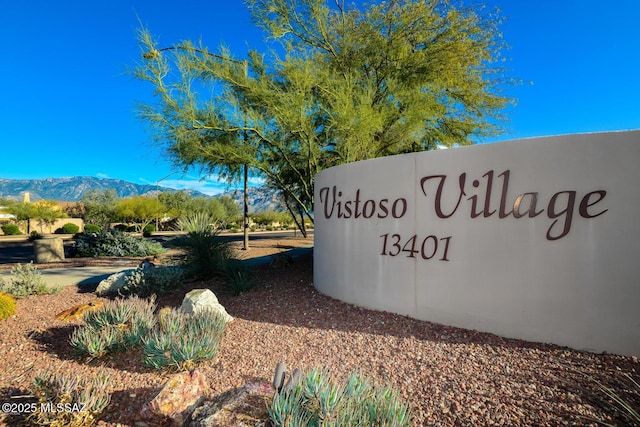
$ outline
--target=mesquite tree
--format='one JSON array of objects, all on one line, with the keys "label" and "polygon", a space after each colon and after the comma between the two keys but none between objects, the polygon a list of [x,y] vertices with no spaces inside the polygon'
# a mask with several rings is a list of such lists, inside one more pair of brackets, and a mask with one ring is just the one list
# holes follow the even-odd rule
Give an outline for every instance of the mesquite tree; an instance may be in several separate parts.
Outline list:
[{"label": "mesquite tree", "polygon": [[304,235],[305,216],[312,220],[314,175],[322,169],[340,164],[394,154],[434,149],[438,146],[467,145],[501,130],[496,126],[501,110],[511,101],[500,92],[508,82],[501,67],[504,44],[499,30],[500,18],[495,13],[455,7],[452,2],[435,0],[394,0],[362,8],[339,0],[246,0],[256,24],[265,30],[268,36],[281,44],[280,49],[263,54],[253,50],[241,61],[223,48],[213,53],[205,46],[186,41],[172,46],[158,46],[147,29],[140,30],[143,59],[134,72],[136,76],[153,84],[157,101],[141,107],[142,117],[155,126],[157,138],[173,161],[180,166],[201,166],[207,172],[235,178],[243,165],[266,178],[267,185],[278,193]]}]

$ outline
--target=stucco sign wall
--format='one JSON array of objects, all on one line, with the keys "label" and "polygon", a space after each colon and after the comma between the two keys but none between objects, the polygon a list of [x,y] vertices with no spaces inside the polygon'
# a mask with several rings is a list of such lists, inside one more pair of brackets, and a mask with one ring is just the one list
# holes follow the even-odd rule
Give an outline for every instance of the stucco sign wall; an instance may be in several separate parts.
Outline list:
[{"label": "stucco sign wall", "polygon": [[415,318],[522,339],[553,343],[590,351],[640,355],[640,131],[632,131],[539,138],[388,157],[339,166],[322,171],[315,178],[315,223],[314,284],[320,292],[356,305],[408,315]]}]

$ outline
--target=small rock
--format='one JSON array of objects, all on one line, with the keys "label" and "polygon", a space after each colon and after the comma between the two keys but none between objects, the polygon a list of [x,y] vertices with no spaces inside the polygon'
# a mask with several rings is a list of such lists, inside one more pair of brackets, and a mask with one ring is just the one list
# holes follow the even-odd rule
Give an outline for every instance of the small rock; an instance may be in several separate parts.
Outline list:
[{"label": "small rock", "polygon": [[128,269],[111,275],[105,279],[100,282],[97,287],[95,293],[99,296],[117,294],[118,290],[127,285],[126,277],[137,269]]},{"label": "small rock", "polygon": [[227,323],[235,319],[227,313],[225,308],[219,303],[217,298],[211,290],[207,289],[194,289],[186,294],[181,305],[180,310],[188,314],[198,312],[205,309],[210,309],[221,314]]},{"label": "small rock", "polygon": [[141,418],[153,425],[174,426],[182,426],[191,413],[204,399],[209,390],[209,386],[203,373],[197,369],[180,373],[175,375],[167,382],[153,399],[143,406],[140,412]]},{"label": "small rock", "polygon": [[195,409],[185,426],[192,427],[265,427],[271,425],[267,409],[274,392],[273,386],[266,382],[252,382],[225,392],[211,399],[206,400]]}]

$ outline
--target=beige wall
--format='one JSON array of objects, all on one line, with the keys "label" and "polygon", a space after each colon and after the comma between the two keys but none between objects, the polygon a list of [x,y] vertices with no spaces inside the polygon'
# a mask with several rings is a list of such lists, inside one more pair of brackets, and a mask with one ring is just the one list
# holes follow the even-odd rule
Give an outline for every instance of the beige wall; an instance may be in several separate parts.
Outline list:
[{"label": "beige wall", "polygon": [[64,218],[56,220],[53,225],[49,226],[43,223],[42,228],[37,220],[31,220],[31,230],[33,230],[47,234],[53,233],[59,228],[68,223],[72,223],[79,226],[79,230],[81,233],[84,229],[84,223],[83,219],[79,218]]},{"label": "beige wall", "polygon": [[318,290],[331,296],[361,306],[408,315],[415,318],[527,340],[554,343],[588,351],[640,355],[640,226],[638,222],[640,169],[640,131],[537,138],[382,158],[327,169],[315,176],[315,226],[314,283]]}]

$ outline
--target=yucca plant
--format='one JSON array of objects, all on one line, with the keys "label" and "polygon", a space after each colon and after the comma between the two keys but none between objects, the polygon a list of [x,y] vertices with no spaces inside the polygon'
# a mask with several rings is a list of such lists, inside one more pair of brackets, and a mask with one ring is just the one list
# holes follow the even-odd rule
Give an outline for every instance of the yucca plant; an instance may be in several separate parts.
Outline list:
[{"label": "yucca plant", "polygon": [[346,383],[339,386],[330,380],[328,371],[315,368],[311,370],[291,387],[276,393],[268,410],[272,422],[278,427],[351,426],[410,426],[411,413],[408,405],[401,400],[397,391],[389,387],[381,388],[373,386],[370,381],[355,373],[351,375]]},{"label": "yucca plant", "polygon": [[219,229],[215,226],[216,222],[214,218],[203,212],[196,212],[188,216],[178,219],[178,227],[188,234],[175,240],[176,245],[182,248],[185,252],[186,264],[193,275],[200,278],[206,278],[223,271],[232,255],[232,251],[229,243],[222,240],[219,236]]},{"label": "yucca plant", "polygon": [[32,387],[32,391],[38,399],[39,404],[36,409],[27,419],[29,425],[59,427],[74,427],[91,426],[97,421],[110,402],[110,395],[108,391],[108,374],[101,372],[94,378],[86,378],[65,374],[53,374],[45,372],[37,374]]}]

